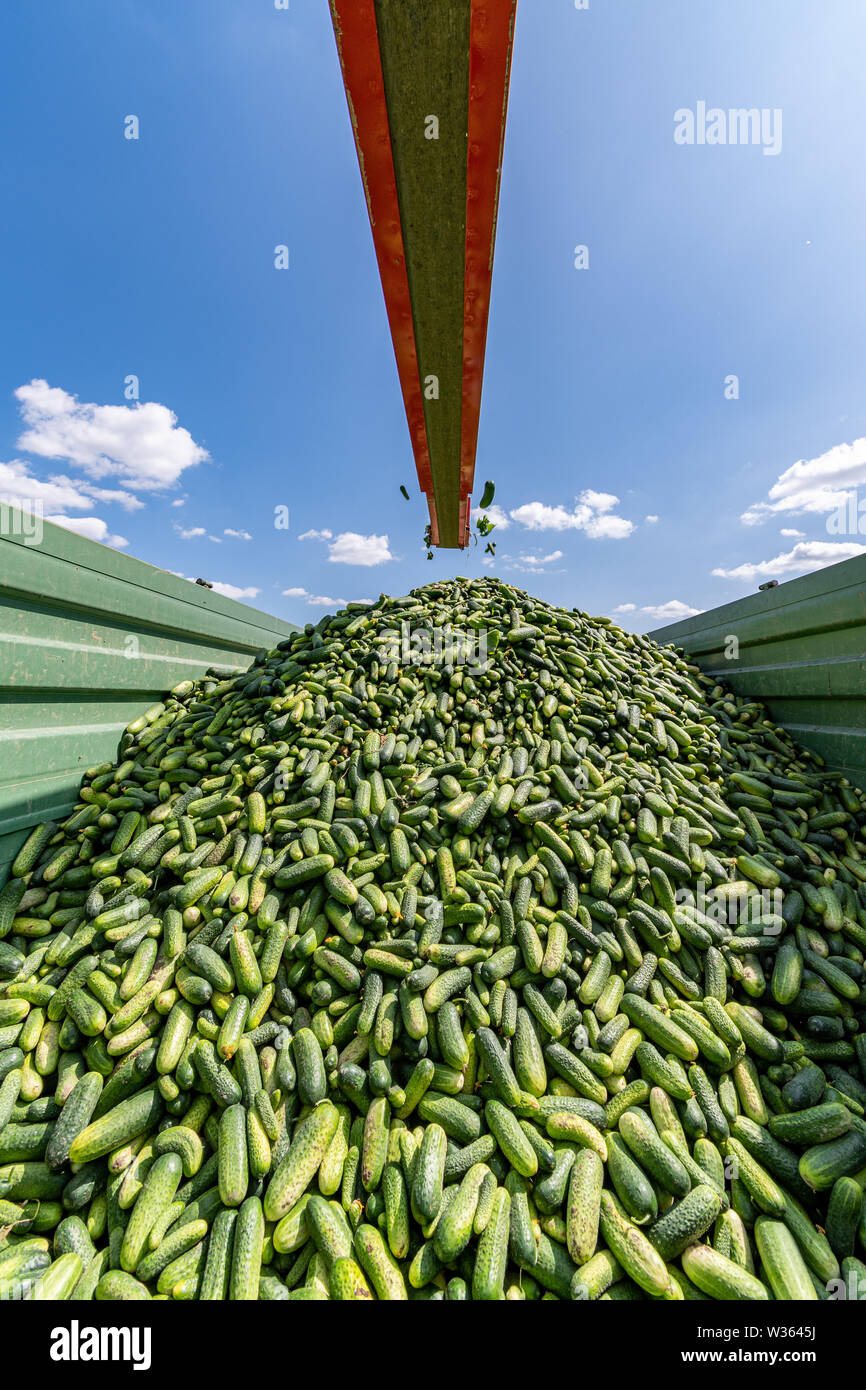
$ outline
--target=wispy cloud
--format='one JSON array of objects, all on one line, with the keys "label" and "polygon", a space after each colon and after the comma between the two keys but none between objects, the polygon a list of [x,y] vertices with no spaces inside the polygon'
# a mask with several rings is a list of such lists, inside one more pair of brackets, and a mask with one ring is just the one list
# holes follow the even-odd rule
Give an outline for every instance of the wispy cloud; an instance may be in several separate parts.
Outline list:
[{"label": "wispy cloud", "polygon": [[238,529],[226,528],[223,535],[233,538],[249,541],[253,539],[251,534],[247,531],[243,529]]},{"label": "wispy cloud", "polygon": [[333,536],[333,532],[328,529],[310,529],[298,536],[300,541],[313,540],[331,540]]},{"label": "wispy cloud", "polygon": [[175,523],[172,527],[181,540],[189,540],[198,538],[206,534],[206,528],[199,526],[195,526],[188,528],[184,528]]}]

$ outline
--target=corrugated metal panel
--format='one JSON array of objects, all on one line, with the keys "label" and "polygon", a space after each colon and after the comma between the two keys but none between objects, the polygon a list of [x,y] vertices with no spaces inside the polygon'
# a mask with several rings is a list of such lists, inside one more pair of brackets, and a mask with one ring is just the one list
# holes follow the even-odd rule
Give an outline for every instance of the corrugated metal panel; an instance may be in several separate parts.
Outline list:
[{"label": "corrugated metal panel", "polygon": [[[29,826],[67,811],[74,802],[83,769],[115,756],[122,728],[180,680],[201,675],[210,665],[246,669],[258,649],[272,647],[295,629],[289,624],[46,522],[40,544],[28,544],[7,525],[0,541],[0,883]],[[4,514],[12,524],[17,514],[6,508]]]},{"label": "corrugated metal panel", "polygon": [[830,766],[843,770],[856,784],[866,787],[866,555],[830,567],[650,633],[660,643],[672,642],[685,649],[704,671],[726,681],[736,693],[765,701],[774,720],[788,729],[804,745],[820,753]]}]

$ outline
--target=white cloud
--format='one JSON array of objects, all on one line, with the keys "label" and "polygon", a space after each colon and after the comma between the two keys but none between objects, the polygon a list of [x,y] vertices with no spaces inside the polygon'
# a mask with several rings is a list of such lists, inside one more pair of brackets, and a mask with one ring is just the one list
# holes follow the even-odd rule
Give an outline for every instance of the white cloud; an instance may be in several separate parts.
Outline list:
[{"label": "white cloud", "polygon": [[243,588],[227,583],[216,581],[212,581],[212,587],[214,591],[228,598],[240,601],[257,597],[261,591],[258,587],[251,586]]},{"label": "white cloud", "polygon": [[580,529],[582,524],[577,515],[560,506],[552,507],[536,501],[522,505],[512,510],[510,514],[512,519],[530,530],[555,530]]},{"label": "white cloud", "polygon": [[655,514],[650,514],[645,517],[645,524],[656,524],[659,520],[659,516]]},{"label": "white cloud", "polygon": [[503,531],[509,527],[511,523],[504,509],[497,504],[493,504],[486,509],[474,508],[471,519],[476,520],[481,517],[485,517],[491,521],[497,528]]},{"label": "white cloud", "polygon": [[774,514],[823,514],[834,510],[844,503],[847,492],[866,482],[866,437],[862,437],[849,444],[841,444],[810,460],[799,460],[782,473],[768,493],[769,501],[752,504],[740,519],[747,525],[757,524]]},{"label": "white cloud", "polygon": [[171,503],[171,507],[181,507],[185,505],[185,499],[174,499]]},{"label": "white cloud", "polygon": [[671,600],[663,604],[641,606],[639,610],[637,605],[633,603],[620,604],[611,611],[615,615],[624,615],[639,612],[659,621],[671,621],[697,615],[703,611],[678,600]]},{"label": "white cloud", "polygon": [[[563,558],[563,552],[558,549],[546,555],[536,555],[532,553],[522,552],[516,557],[506,554],[500,556],[500,563],[508,569],[537,574],[550,572],[544,567]],[[484,562],[485,563],[492,563],[492,559]]]},{"label": "white cloud", "polygon": [[634,529],[634,524],[626,519],[615,516],[601,515],[590,519],[584,528],[587,535],[592,539],[626,539]]},{"label": "white cloud", "polygon": [[780,532],[781,535],[787,538],[804,538],[805,533],[796,529],[790,528],[782,528]]},{"label": "white cloud", "polygon": [[[328,596],[311,594],[305,588],[295,587],[282,591],[284,597],[303,598],[309,606],[345,607],[347,600],[340,598],[333,598]],[[368,603],[372,600],[358,600],[362,602]]]},{"label": "white cloud", "polygon": [[221,538],[208,534],[208,540],[214,543],[220,544],[222,543]]},{"label": "white cloud", "polygon": [[205,535],[206,531],[204,527],[196,526],[186,529],[174,523],[173,528],[182,540],[187,540],[197,538]]},{"label": "white cloud", "polygon": [[510,518],[528,529],[536,531],[551,530],[557,531],[572,530],[582,531],[592,539],[625,539],[634,531],[634,525],[631,521],[611,514],[613,508],[620,501],[615,495],[587,489],[580,494],[573,509],[560,506],[552,506],[534,501],[511,510]]},{"label": "white cloud", "polygon": [[250,533],[243,529],[236,530],[231,528],[226,528],[224,531],[224,535],[246,541],[251,541],[252,537]]},{"label": "white cloud", "polygon": [[318,529],[310,529],[299,536],[299,541],[312,540],[331,540],[333,537],[333,532],[328,529],[316,530]]},{"label": "white cloud", "polygon": [[[209,581],[213,591],[225,597],[239,601],[256,598],[261,592],[260,588],[252,586],[242,587],[219,581]],[[196,579],[192,576],[185,576],[181,571],[168,571],[177,577],[196,584]]]},{"label": "white cloud", "polygon": [[389,539],[387,535],[371,535],[367,536],[351,532],[340,533],[329,546],[329,562],[369,567],[389,562],[394,558],[389,549]]},{"label": "white cloud", "polygon": [[62,515],[45,515],[46,520],[91,540],[99,542],[115,548],[122,548],[128,546],[128,540],[122,536],[111,534],[105,521],[96,517],[76,517],[72,518]]},{"label": "white cloud", "polygon": [[659,621],[683,619],[691,616],[695,616],[704,611],[677,600],[672,600],[662,604],[642,606],[640,611]]},{"label": "white cloud", "polygon": [[91,499],[100,502],[119,505],[128,512],[144,509],[145,503],[128,491],[120,489],[104,489],[85,483],[63,477],[57,477],[53,480],[58,483],[67,483],[73,487],[79,486],[85,495]]},{"label": "white cloud", "polygon": [[17,505],[21,502],[34,503],[38,502],[45,506],[56,508],[91,509],[92,500],[87,497],[71,482],[64,478],[54,478],[44,481],[33,476],[26,463],[19,461],[0,463],[0,497],[8,505]]},{"label": "white cloud", "polygon": [[853,542],[837,543],[830,542],[804,541],[794,546],[792,550],[765,561],[744,564],[732,569],[717,568],[712,571],[714,576],[733,580],[750,581],[759,578],[781,578],[816,570],[866,553],[866,547]]},{"label": "white cloud", "polygon": [[78,481],[61,476],[54,476],[46,480],[35,478],[26,462],[16,461],[0,464],[0,505],[13,507],[31,514],[42,512],[44,519],[87,538],[118,548],[126,547],[130,543],[123,536],[112,534],[105,520],[94,515],[70,517],[66,514],[69,510],[88,512],[92,510],[95,500],[112,501],[126,499],[137,506],[137,501],[128,494],[108,494]]},{"label": "white cloud", "polygon": [[619,498],[612,494],[602,493],[589,489],[582,492],[579,500],[594,510],[600,512],[608,512],[619,502]]},{"label": "white cloud", "polygon": [[35,379],[15,391],[26,428],[17,443],[21,449],[44,458],[63,459],[82,468],[92,478],[117,476],[138,490],[155,490],[175,484],[184,470],[210,458],[207,450],[195,442],[187,430],[178,426],[175,414],[165,406],[155,402],[123,406],[83,403],[61,388],[51,388],[44,379]]},{"label": "white cloud", "polygon": [[0,498],[10,505],[18,505],[19,501],[29,503],[41,502],[43,506],[60,509],[90,510],[95,502],[120,505],[127,511],[140,510],[145,504],[125,490],[108,490],[95,487],[83,480],[69,478],[63,475],[52,475],[47,480],[38,478],[30,471],[30,465],[24,461],[16,460],[9,463],[0,463]]}]

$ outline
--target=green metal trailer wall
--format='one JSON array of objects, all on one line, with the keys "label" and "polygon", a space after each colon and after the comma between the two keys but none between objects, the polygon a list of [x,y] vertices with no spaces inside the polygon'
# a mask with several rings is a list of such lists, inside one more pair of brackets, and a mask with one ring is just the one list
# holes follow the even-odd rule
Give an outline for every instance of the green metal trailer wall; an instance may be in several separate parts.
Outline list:
[{"label": "green metal trailer wall", "polygon": [[765,701],[773,719],[789,730],[799,742],[823,755],[829,766],[843,770],[855,784],[866,787],[866,556],[860,556],[652,632],[653,639],[683,647],[706,673],[725,680],[736,693]]},{"label": "green metal trailer wall", "polygon": [[9,864],[31,825],[67,812],[74,803],[83,770],[115,756],[122,729],[182,679],[203,675],[211,665],[245,670],[259,649],[272,647],[296,629],[288,623],[46,522],[40,544],[28,544],[7,525],[0,537],[0,883],[4,882]]}]

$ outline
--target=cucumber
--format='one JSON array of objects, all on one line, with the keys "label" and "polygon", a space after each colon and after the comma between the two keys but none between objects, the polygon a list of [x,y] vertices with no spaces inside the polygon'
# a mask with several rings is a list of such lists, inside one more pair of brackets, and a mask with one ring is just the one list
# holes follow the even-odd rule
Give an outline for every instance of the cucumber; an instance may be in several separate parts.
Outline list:
[{"label": "cucumber", "polygon": [[387,1301],[406,1301],[408,1297],[404,1278],[400,1267],[390,1254],[377,1228],[362,1222],[354,1234],[354,1243],[357,1260],[379,1299]]},{"label": "cucumber", "polygon": [[234,1229],[229,1282],[229,1298],[233,1301],[256,1301],[259,1295],[259,1285],[265,1230],[265,1220],[260,1199],[254,1195],[250,1195],[239,1208]]},{"label": "cucumber", "polygon": [[755,1237],[765,1277],[778,1300],[817,1301],[818,1297],[808,1270],[795,1240],[785,1224],[762,1215],[755,1223]]},{"label": "cucumber", "polygon": [[12,863],[11,872],[12,879],[24,877],[33,869],[43,852],[59,828],[56,823],[49,821],[33,829],[24,844],[19,850]]},{"label": "cucumber", "polygon": [[640,1029],[651,1042],[666,1051],[687,1062],[695,1062],[699,1054],[698,1044],[683,1028],[653,1005],[638,995],[626,993],[621,1002],[621,1008],[632,1024]]},{"label": "cucumber", "polygon": [[670,1276],[663,1260],[642,1232],[629,1221],[625,1212],[615,1197],[606,1191],[601,1193],[600,1221],[601,1232],[608,1247],[627,1275],[651,1296],[667,1298],[672,1297]]},{"label": "cucumber", "polygon": [[401,1168],[398,1163],[387,1163],[383,1171],[381,1186],[385,1207],[385,1229],[388,1246],[393,1256],[398,1260],[407,1257],[410,1243],[410,1216],[408,1192]]},{"label": "cucumber", "polygon": [[599,1155],[592,1148],[583,1148],[576,1156],[570,1171],[566,1220],[568,1253],[576,1265],[584,1265],[593,1257],[597,1246],[600,1218],[602,1189],[604,1177],[604,1165]]},{"label": "cucumber", "polygon": [[545,1119],[546,1129],[551,1138],[558,1141],[564,1141],[593,1149],[604,1163],[607,1159],[607,1146],[603,1135],[593,1124],[581,1116],[567,1111],[550,1114]]},{"label": "cucumber", "polygon": [[390,1117],[390,1106],[386,1097],[378,1097],[370,1104],[365,1121],[361,1151],[361,1161],[360,1174],[362,1185],[368,1193],[377,1189],[381,1180],[387,1157]]},{"label": "cucumber", "polygon": [[472,1298],[476,1301],[498,1301],[503,1298],[505,1277],[507,1268],[510,1225],[511,1199],[507,1190],[502,1187],[496,1187],[490,1215],[479,1242],[475,1257],[472,1279]]},{"label": "cucumber", "polygon": [[683,1269],[689,1280],[711,1298],[720,1301],[767,1301],[770,1295],[766,1285],[742,1267],[705,1244],[694,1244],[686,1248],[681,1257]]},{"label": "cucumber", "polygon": [[128,1273],[118,1269],[111,1269],[102,1275],[94,1291],[94,1298],[98,1301],[147,1301],[152,1297],[145,1285]]},{"label": "cucumber", "polygon": [[838,1178],[858,1172],[866,1163],[866,1135],[856,1130],[852,1130],[840,1137],[825,1143],[820,1143],[806,1150],[799,1159],[799,1172],[804,1182],[813,1190],[822,1191],[832,1188]]},{"label": "cucumber", "polygon": [[844,1105],[833,1103],[825,1103],[789,1114],[773,1115],[769,1120],[769,1128],[772,1135],[781,1141],[802,1147],[814,1144],[821,1144],[838,1138],[847,1133],[851,1126],[851,1114]]},{"label": "cucumber", "polygon": [[526,1009],[518,1008],[513,1046],[514,1070],[519,1087],[524,1091],[537,1097],[543,1096],[547,1088],[547,1072],[543,1051],[530,1014]]},{"label": "cucumber", "polygon": [[226,1208],[240,1207],[246,1198],[249,1184],[249,1166],[247,1140],[247,1112],[241,1103],[226,1108],[220,1117],[218,1143],[218,1176],[220,1199]]},{"label": "cucumber", "polygon": [[288,1152],[270,1179],[264,1198],[264,1216],[267,1221],[279,1221],[295,1204],[303,1194],[315,1175],[335,1134],[339,1121],[339,1113],[336,1107],[328,1101],[322,1101],[297,1127]]},{"label": "cucumber", "polygon": [[784,1216],[786,1205],[785,1195],[780,1187],[766,1170],[737,1139],[731,1137],[723,1143],[723,1151],[736,1167],[736,1173],[745,1186],[753,1202],[766,1214],[774,1216]]},{"label": "cucumber", "polygon": [[292,1047],[298,1080],[298,1088],[301,1099],[306,1104],[315,1105],[324,1100],[328,1090],[322,1050],[319,1041],[311,1029],[302,1027],[294,1036]]},{"label": "cucumber", "polygon": [[329,1268],[335,1259],[342,1257],[348,1258],[352,1250],[352,1238],[351,1231],[342,1210],[329,1202],[318,1194],[311,1194],[306,1207],[306,1219],[312,1239],[319,1253]]},{"label": "cucumber", "polygon": [[649,1240],[666,1262],[676,1258],[686,1247],[699,1241],[721,1214],[722,1206],[717,1189],[708,1185],[697,1185],[648,1229],[647,1234]]},{"label": "cucumber", "polygon": [[354,1259],[350,1257],[341,1257],[334,1260],[329,1273],[329,1283],[332,1299],[339,1301],[371,1301],[374,1296],[365,1275]]},{"label": "cucumber", "polygon": [[417,1220],[423,1225],[431,1223],[438,1213],[442,1199],[447,1148],[447,1135],[440,1125],[433,1123],[427,1125],[416,1158],[411,1193],[412,1210]]},{"label": "cucumber", "polygon": [[472,1235],[474,1219],[479,1198],[481,1186],[489,1171],[485,1164],[475,1164],[465,1174],[453,1199],[438,1221],[433,1237],[434,1252],[443,1265],[454,1263],[467,1245]]},{"label": "cucumber", "polygon": [[422,1098],[417,1107],[419,1116],[426,1124],[435,1123],[439,1124],[449,1138],[460,1144],[470,1144],[481,1136],[481,1122],[479,1116],[471,1109],[459,1101],[430,1089]]},{"label": "cucumber", "polygon": [[60,1115],[53,1127],[45,1152],[45,1162],[52,1171],[60,1171],[69,1161],[72,1143],[89,1124],[103,1088],[103,1077],[97,1072],[87,1072],[76,1083],[64,1102]]},{"label": "cucumber", "polygon": [[179,1157],[174,1154],[165,1154],[155,1161],[137,1198],[124,1234],[120,1252],[120,1267],[128,1273],[134,1274],[146,1251],[148,1238],[155,1223],[162,1212],[173,1200],[182,1176],[182,1166]]},{"label": "cucumber", "polygon": [[146,1087],[89,1124],[72,1139],[69,1149],[69,1161],[74,1165],[82,1165],[120,1148],[152,1128],[161,1116],[163,1105],[162,1099],[155,1087]]},{"label": "cucumber", "polygon": [[863,1189],[853,1177],[842,1176],[834,1183],[828,1204],[826,1220],[826,1236],[832,1250],[839,1260],[852,1256],[864,1206]]},{"label": "cucumber", "polygon": [[[497,1100],[489,1100],[485,1107],[485,1118],[489,1129],[509,1164],[521,1175],[528,1178],[534,1176],[538,1170],[538,1159],[535,1151],[512,1112]],[[576,1120],[580,1117],[569,1117]]]},{"label": "cucumber", "polygon": [[619,1131],[638,1164],[643,1168],[674,1197],[684,1197],[692,1186],[688,1173],[673,1151],[663,1142],[648,1115],[635,1106],[626,1111],[620,1118],[618,1124]]},{"label": "cucumber", "polygon": [[788,1193],[784,1191],[785,1207],[783,1219],[796,1241],[808,1266],[824,1284],[839,1276],[839,1263],[824,1233],[818,1230],[804,1208]]},{"label": "cucumber", "polygon": [[658,1212],[658,1202],[654,1187],[634,1157],[620,1134],[612,1133],[607,1136],[608,1163],[607,1167],[616,1194],[631,1220],[638,1225],[643,1225],[655,1218]]}]

